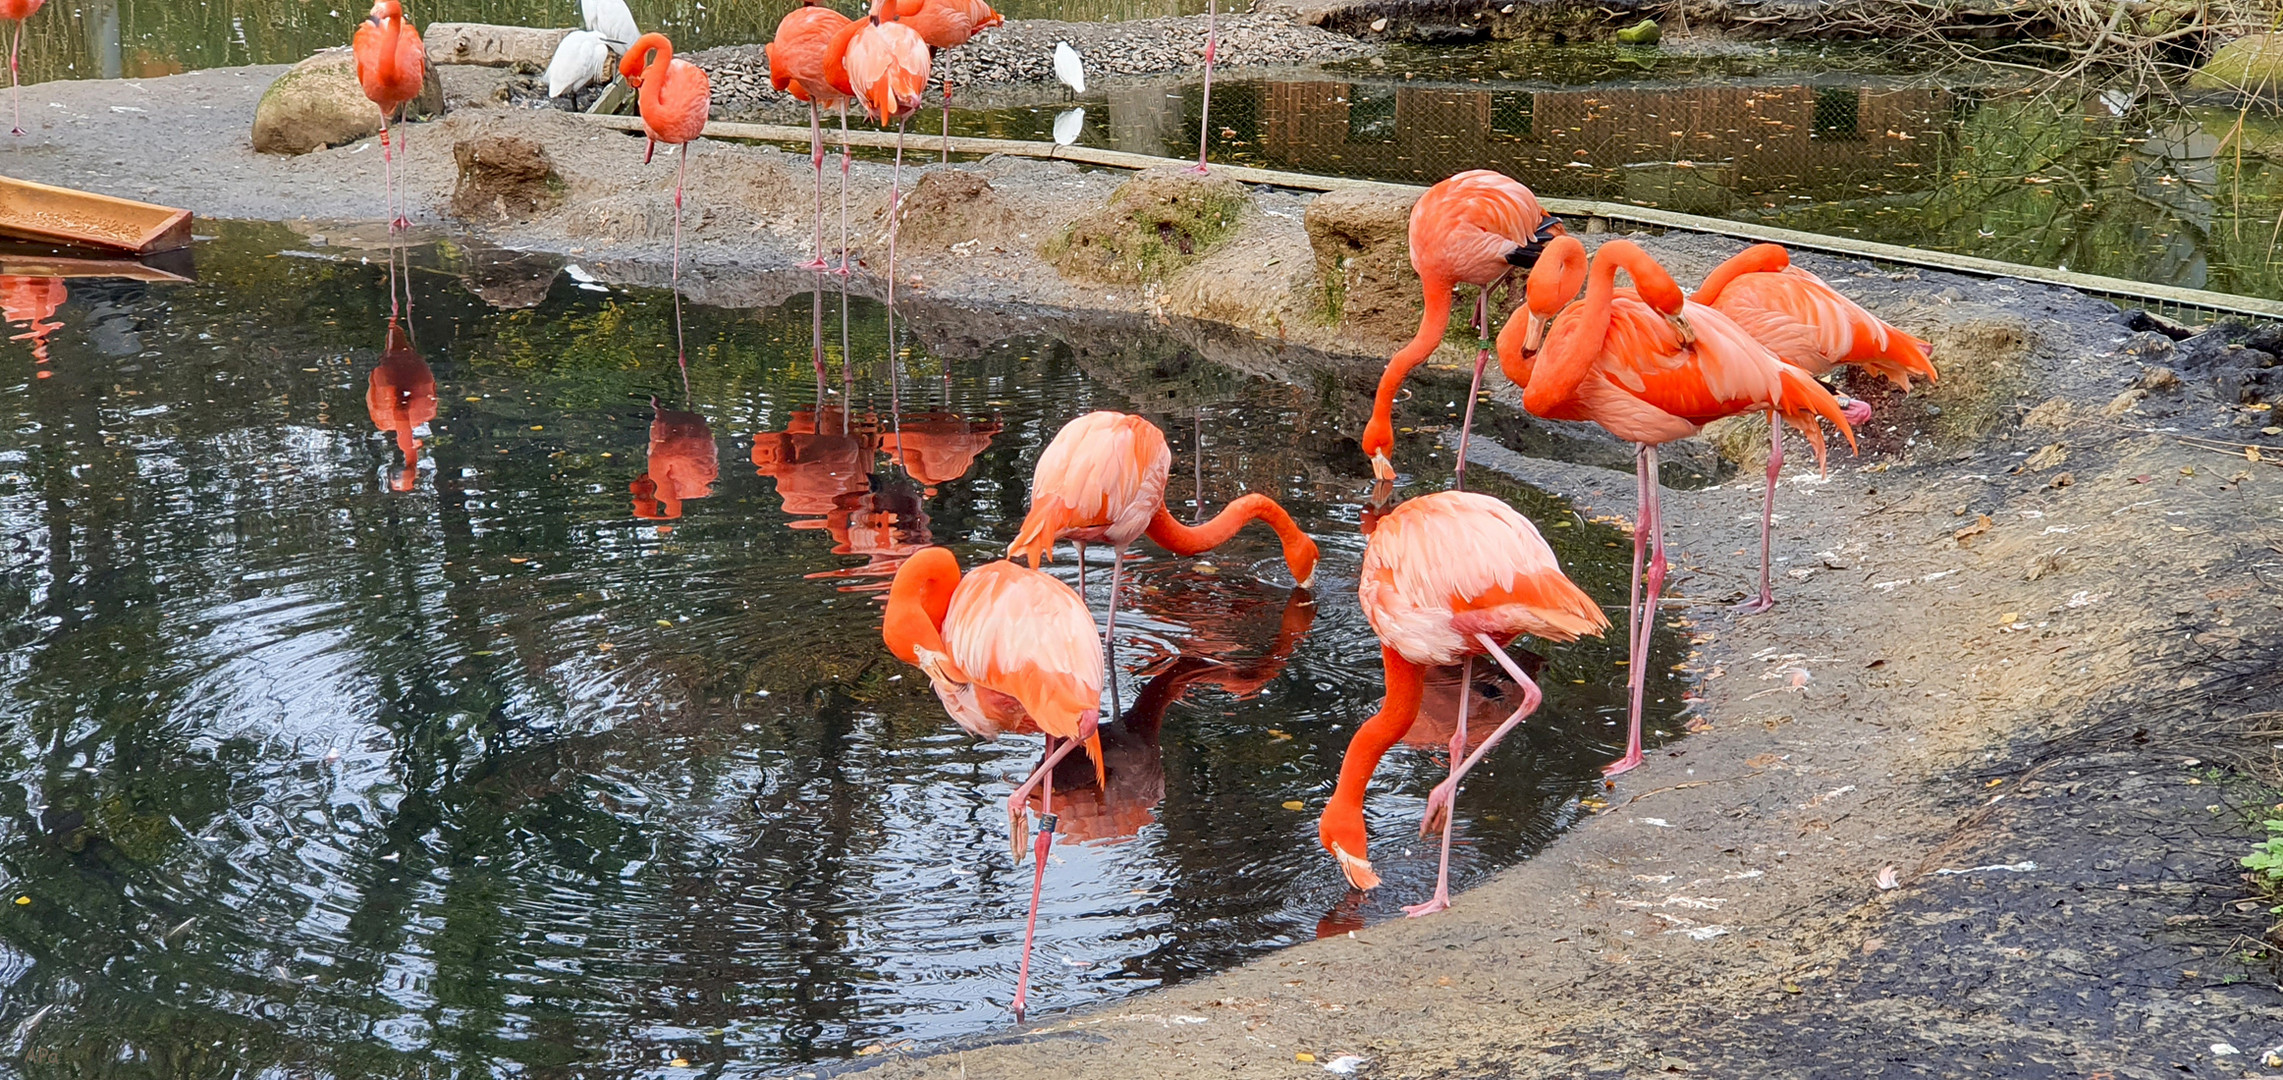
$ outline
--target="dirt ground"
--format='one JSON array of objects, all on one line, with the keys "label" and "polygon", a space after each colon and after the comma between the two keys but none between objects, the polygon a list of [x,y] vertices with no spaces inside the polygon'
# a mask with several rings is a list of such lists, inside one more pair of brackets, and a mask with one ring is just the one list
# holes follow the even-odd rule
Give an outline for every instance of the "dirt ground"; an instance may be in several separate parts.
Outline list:
[{"label": "dirt ground", "polygon": [[[1777,505],[1778,609],[1745,619],[1727,609],[1750,588],[1761,486],[1750,466],[1719,486],[1665,493],[1678,571],[1666,617],[1694,631],[1692,731],[1616,782],[1598,811],[1536,858],[1461,896],[1447,914],[1334,934],[1212,978],[949,1047],[899,1049],[824,1070],[890,1077],[1309,1076],[1329,1068],[1370,1076],[2239,1076],[2283,1073],[2283,986],[2235,861],[2251,847],[2250,815],[2273,800],[2283,683],[2283,438],[2275,434],[2269,352],[2228,346],[2240,329],[2177,342],[2069,290],[1801,258],[1891,321],[1935,340],[1943,383],[1905,399],[1858,386],[1879,409],[1859,458],[1839,449],[1822,477],[1795,451]],[[1389,341],[1336,331],[1320,317],[1300,194],[1255,192],[1239,237],[1158,288],[1067,282],[1035,255],[1045,236],[1102,201],[1125,177],[1061,164],[994,160],[967,167],[990,186],[960,190],[979,234],[941,223],[898,264],[921,334],[949,340],[1042,321],[1159,319],[1194,330],[1209,359],[1295,381],[1329,381],[1356,407]],[[252,102],[276,69],[239,69],[136,82],[49,84],[26,90],[40,129],[0,155],[9,174],[187,205],[204,215],[322,222],[379,216],[379,156],[350,146],[297,159],[256,158],[244,145]],[[411,182],[421,223],[566,256],[613,281],[665,283],[671,159],[641,167],[638,141],[544,114],[472,108],[412,132]],[[806,158],[707,143],[693,159],[682,285],[699,303],[763,304],[807,285],[783,270],[808,244]],[[453,140],[490,132],[542,141],[571,186],[565,208],[526,222],[444,224]],[[1630,517],[1634,490],[1614,445],[1607,469],[1524,456],[1478,438],[1473,460],[1574,499],[1587,513]],[[876,290],[885,167],[860,162],[855,216]],[[1671,234],[1646,243],[1685,282],[1738,245]],[[1499,407],[1490,424],[1510,444],[1602,438]],[[1421,460],[1446,433],[1420,416],[1398,459]],[[1716,442],[1748,460],[1755,439],[1734,431]],[[450,93],[481,102],[483,84],[455,76]]]}]

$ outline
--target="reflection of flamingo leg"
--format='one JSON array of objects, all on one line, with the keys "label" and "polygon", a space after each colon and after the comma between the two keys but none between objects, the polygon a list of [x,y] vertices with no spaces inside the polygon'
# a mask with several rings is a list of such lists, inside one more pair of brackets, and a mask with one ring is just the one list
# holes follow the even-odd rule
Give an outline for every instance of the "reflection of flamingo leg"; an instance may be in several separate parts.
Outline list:
[{"label": "reflection of flamingo leg", "polygon": [[1449,871],[1454,813],[1452,804],[1461,772],[1460,766],[1465,754],[1465,749],[1473,657],[1470,652],[1463,661],[1456,723],[1450,746],[1450,768],[1448,780],[1431,794],[1420,828],[1421,837],[1431,831],[1437,818],[1441,818],[1441,853],[1436,889],[1428,902],[1404,907],[1407,916],[1418,917],[1449,908]]},{"label": "reflection of flamingo leg", "polygon": [[1119,592],[1122,575],[1123,547],[1114,550],[1113,561],[1113,575],[1111,580],[1105,644],[1107,655],[1107,667],[1105,673],[1110,691],[1111,723],[1117,723],[1120,715],[1117,656],[1115,640]]},{"label": "reflection of flamingo leg", "polygon": [[1489,289],[1486,285],[1478,295],[1476,318],[1476,326],[1478,333],[1478,352],[1463,419],[1459,444],[1457,450],[1454,478],[1454,489],[1463,491],[1466,455],[1476,403],[1482,378],[1490,356],[1490,341],[1487,326],[1487,301]]}]

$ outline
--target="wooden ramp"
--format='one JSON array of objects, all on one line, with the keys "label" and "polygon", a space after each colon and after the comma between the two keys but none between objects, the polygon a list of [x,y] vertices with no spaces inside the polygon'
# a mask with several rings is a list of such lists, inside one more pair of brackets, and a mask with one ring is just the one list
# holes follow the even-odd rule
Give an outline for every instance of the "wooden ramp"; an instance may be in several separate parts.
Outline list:
[{"label": "wooden ramp", "polygon": [[187,211],[71,189],[0,177],[0,238],[11,239],[143,256],[186,247],[191,243],[191,214]]}]

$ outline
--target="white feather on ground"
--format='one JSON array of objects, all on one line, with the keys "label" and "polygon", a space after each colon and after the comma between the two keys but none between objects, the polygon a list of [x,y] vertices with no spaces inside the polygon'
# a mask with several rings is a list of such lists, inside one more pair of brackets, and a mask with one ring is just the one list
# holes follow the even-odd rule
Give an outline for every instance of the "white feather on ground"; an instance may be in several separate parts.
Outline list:
[{"label": "white feather on ground", "polygon": [[614,52],[624,52],[641,33],[625,0],[580,0],[585,29],[598,33]]},{"label": "white feather on ground", "polygon": [[1086,88],[1084,69],[1080,54],[1066,42],[1057,42],[1054,53],[1053,67],[1058,81],[1067,86],[1075,93],[1084,93]]},{"label": "white feather on ground", "polygon": [[590,85],[608,82],[611,76],[611,50],[602,34],[588,30],[577,30],[566,35],[559,44],[547,68],[546,75],[550,98],[557,98]]}]

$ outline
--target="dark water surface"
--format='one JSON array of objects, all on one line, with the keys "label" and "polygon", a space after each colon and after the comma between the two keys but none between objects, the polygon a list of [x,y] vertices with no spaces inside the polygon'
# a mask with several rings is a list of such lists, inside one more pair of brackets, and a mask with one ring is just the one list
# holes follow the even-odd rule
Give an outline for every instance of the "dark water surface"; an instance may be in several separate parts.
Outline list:
[{"label": "dark water surface", "polygon": [[[1706,55],[1611,45],[1514,43],[1391,50],[1385,57],[1287,77],[1216,79],[1212,94],[1213,160],[1302,172],[1428,184],[1471,167],[1499,169],[1544,195],[1604,200],[2130,279],[2263,297],[2283,296],[2283,118],[2269,111],[2173,105],[2088,84],[2025,93],[2018,75],[1958,67],[1928,53],[1865,45],[1724,44]],[[1106,86],[1076,104],[1087,109],[1081,144],[1178,157],[1196,155],[1201,84]],[[1047,140],[1064,104],[954,115],[955,132]]]},{"label": "dark water surface", "polygon": [[[752,311],[685,306],[686,385],[667,293],[583,285],[529,259],[503,278],[493,256],[449,245],[410,252],[410,340],[389,341],[389,258],[334,237],[321,248],[280,227],[227,226],[196,250],[197,284],[0,278],[10,337],[0,348],[0,975],[0,1052],[27,1076],[650,1075],[675,1060],[761,1071],[1004,1027],[1030,873],[1009,863],[1002,802],[1038,743],[979,744],[951,725],[919,676],[880,646],[878,588],[902,554],[932,540],[978,561],[1011,537],[1042,442],[1079,411],[1170,401],[1179,515],[1199,484],[1214,507],[1248,487],[1274,491],[1326,552],[1313,598],[1283,589],[1274,539],[1255,531],[1202,561],[1151,555],[1134,566],[1121,632],[1129,722],[1110,736],[1110,793],[1071,773],[1057,802],[1069,833],[1048,875],[1032,1001],[1050,1011],[1193,977],[1276,946],[1388,916],[1432,885],[1432,845],[1405,842],[1441,766],[1453,688],[1384,768],[1370,807],[1385,888],[1359,907],[1315,842],[1314,825],[1347,738],[1379,696],[1377,650],[1354,599],[1361,460],[1336,429],[1338,397],[1249,378],[1133,327],[1015,335],[948,358],[903,340],[894,371],[881,308],[851,302],[850,395],[842,397],[838,294]],[[1460,805],[1460,883],[1526,856],[1577,815],[1621,734],[1622,640],[1548,649],[1546,709],[1475,774]],[[1498,489],[1542,524],[1574,577],[1604,602],[1623,603],[1629,546],[1538,492]],[[811,329],[821,317],[829,377],[821,412]],[[395,427],[424,442],[406,470]]]}]

